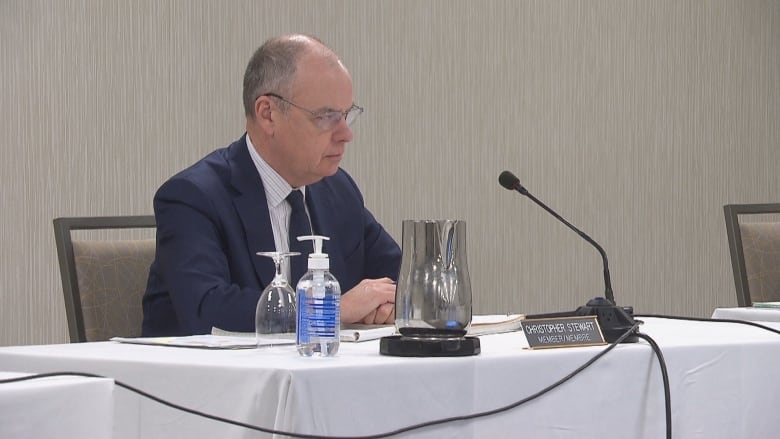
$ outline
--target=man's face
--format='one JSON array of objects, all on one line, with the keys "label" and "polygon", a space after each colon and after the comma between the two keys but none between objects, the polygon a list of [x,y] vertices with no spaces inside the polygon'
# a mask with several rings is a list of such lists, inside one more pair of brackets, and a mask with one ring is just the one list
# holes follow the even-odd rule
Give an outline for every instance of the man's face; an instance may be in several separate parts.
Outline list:
[{"label": "man's face", "polygon": [[[345,68],[331,60],[308,56],[300,60],[290,95],[283,97],[305,109],[311,110],[314,114],[288,104],[285,114],[280,112],[273,138],[272,153],[276,160],[272,160],[272,166],[294,187],[311,184],[336,173],[348,142],[352,140],[353,134],[342,117],[333,128],[325,129],[318,125],[317,115],[335,111],[344,112],[353,105],[352,81]],[[283,104],[276,100],[275,105]]]}]

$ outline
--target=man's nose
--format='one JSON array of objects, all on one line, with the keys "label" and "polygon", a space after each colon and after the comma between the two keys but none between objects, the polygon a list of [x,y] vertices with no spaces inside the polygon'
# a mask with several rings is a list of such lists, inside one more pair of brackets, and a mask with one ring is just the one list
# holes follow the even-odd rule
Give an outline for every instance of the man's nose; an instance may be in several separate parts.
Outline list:
[{"label": "man's nose", "polygon": [[353,133],[351,129],[344,118],[341,118],[334,132],[333,136],[335,141],[345,143],[350,142],[353,138]]}]

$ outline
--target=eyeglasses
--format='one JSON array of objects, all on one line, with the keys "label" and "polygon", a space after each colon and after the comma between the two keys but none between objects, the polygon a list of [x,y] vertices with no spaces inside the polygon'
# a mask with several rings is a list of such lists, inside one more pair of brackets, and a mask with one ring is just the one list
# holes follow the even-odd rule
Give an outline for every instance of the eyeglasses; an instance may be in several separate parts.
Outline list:
[{"label": "eyeglasses", "polygon": [[301,110],[311,114],[314,118],[314,123],[323,130],[330,130],[336,127],[336,126],[342,118],[346,121],[347,125],[351,125],[365,110],[361,107],[353,104],[348,110],[342,112],[333,110],[317,112],[310,110],[292,102],[289,100],[279,95],[272,93],[267,93],[262,96],[267,96],[276,98]]}]

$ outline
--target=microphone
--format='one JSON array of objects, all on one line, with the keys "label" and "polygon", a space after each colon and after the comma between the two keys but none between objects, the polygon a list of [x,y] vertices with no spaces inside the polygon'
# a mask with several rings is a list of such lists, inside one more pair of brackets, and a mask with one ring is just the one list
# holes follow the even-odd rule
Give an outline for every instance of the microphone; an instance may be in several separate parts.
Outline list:
[{"label": "microphone", "polygon": [[510,171],[503,171],[499,176],[499,183],[505,188],[509,190],[515,190],[521,194],[529,198],[557,219],[574,231],[580,236],[596,248],[602,257],[603,265],[603,271],[605,287],[605,298],[613,304],[616,304],[612,288],[607,256],[602,247],[589,236],[574,226],[546,205],[531,194],[527,190],[520,182],[518,178]]},{"label": "microphone", "polygon": [[[555,313],[527,317],[532,318],[542,318],[563,317],[575,315],[597,315],[607,341],[614,341],[634,325],[634,320],[631,316],[632,311],[631,307],[623,308],[617,307],[612,289],[607,256],[603,248],[589,236],[566,220],[544,203],[531,194],[520,182],[519,178],[509,171],[504,170],[499,176],[498,180],[501,186],[507,189],[516,191],[530,199],[572,230],[589,243],[594,246],[601,256],[603,264],[603,274],[605,287],[604,298],[594,298],[584,306],[579,307],[575,312]],[[631,335],[626,341],[636,341],[636,337]]]}]

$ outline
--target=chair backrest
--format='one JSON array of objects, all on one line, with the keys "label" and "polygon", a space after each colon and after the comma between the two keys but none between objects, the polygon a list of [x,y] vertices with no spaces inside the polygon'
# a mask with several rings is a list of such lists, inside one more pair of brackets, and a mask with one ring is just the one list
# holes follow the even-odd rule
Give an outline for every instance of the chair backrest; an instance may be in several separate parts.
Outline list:
[{"label": "chair backrest", "polygon": [[[739,306],[751,306],[753,302],[780,301],[780,220],[766,221],[766,214],[780,214],[780,203],[768,204],[744,204],[724,205],[724,212],[737,298]],[[741,216],[765,214],[764,221],[745,221],[740,221]]]},{"label": "chair backrest", "polygon": [[136,337],[141,335],[142,313],[142,297],[146,287],[149,269],[155,254],[155,239],[105,239],[73,240],[72,230],[124,229],[155,228],[154,216],[115,216],[110,217],[84,217],[58,218],[53,221],[70,338],[70,342],[99,341],[107,340],[114,336]]}]

